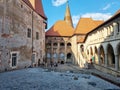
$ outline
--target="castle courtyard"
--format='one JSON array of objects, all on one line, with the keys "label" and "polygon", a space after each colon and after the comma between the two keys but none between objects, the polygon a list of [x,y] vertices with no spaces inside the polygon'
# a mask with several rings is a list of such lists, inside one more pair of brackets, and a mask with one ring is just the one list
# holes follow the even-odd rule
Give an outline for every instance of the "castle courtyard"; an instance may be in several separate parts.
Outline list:
[{"label": "castle courtyard", "polygon": [[[120,87],[119,87],[104,80],[90,74],[89,72],[76,69],[75,70],[76,66],[62,65],[62,67],[60,66],[62,68],[56,67],[54,67],[50,69],[42,68],[28,68],[20,70],[16,70],[7,72],[4,72],[0,74],[0,90],[120,90]],[[60,72],[55,72],[58,70]]]}]

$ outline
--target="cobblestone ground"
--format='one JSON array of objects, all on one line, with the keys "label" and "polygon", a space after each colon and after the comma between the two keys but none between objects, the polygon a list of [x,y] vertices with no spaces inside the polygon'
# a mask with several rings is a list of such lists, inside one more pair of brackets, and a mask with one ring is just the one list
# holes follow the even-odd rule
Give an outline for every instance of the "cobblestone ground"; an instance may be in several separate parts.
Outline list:
[{"label": "cobblestone ground", "polygon": [[[70,65],[60,65],[56,68],[54,67],[50,69],[36,68],[30,68],[21,70],[17,70],[8,72],[0,73],[0,90],[120,90],[120,88],[108,82],[94,76],[88,73],[84,74],[75,69],[75,67],[71,67]],[[55,72],[55,71],[59,71],[60,72]]]}]

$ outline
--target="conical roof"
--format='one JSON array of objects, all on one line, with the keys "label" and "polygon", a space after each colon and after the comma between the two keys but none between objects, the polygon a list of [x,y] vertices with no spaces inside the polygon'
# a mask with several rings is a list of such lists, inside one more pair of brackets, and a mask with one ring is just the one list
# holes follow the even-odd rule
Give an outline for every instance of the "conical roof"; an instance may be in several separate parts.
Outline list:
[{"label": "conical roof", "polygon": [[73,27],[72,19],[71,16],[70,9],[68,4],[68,0],[67,3],[66,10],[65,14],[64,21],[68,23],[68,25],[72,26]]}]

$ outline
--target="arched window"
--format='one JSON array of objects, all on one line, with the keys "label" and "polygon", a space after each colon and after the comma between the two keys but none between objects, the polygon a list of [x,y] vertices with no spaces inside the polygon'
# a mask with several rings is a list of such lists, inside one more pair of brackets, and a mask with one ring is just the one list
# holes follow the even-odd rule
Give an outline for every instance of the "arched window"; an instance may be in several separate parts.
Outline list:
[{"label": "arched window", "polygon": [[107,48],[108,60],[108,65],[112,67],[115,67],[115,58],[114,51],[112,45],[108,44]]},{"label": "arched window", "polygon": [[54,59],[58,58],[57,57],[57,53],[54,53],[53,56]]},{"label": "arched window", "polygon": [[105,55],[103,46],[101,44],[100,49],[100,64],[105,64]]},{"label": "arched window", "polygon": [[48,49],[51,45],[51,43],[47,43],[47,47]]},{"label": "arched window", "polygon": [[73,54],[69,53],[67,55],[67,59],[71,59],[72,55]]},{"label": "arched window", "polygon": [[60,46],[65,46],[65,44],[64,43],[60,43]]},{"label": "arched window", "polygon": [[53,43],[53,46],[57,46],[57,43]]},{"label": "arched window", "polygon": [[83,53],[84,51],[84,46],[82,45],[81,44],[80,49]]},{"label": "arched window", "polygon": [[67,43],[67,46],[70,47],[71,45],[71,43]]},{"label": "arched window", "polygon": [[65,56],[64,53],[60,53],[60,59],[63,60],[64,60]]},{"label": "arched window", "polygon": [[50,58],[51,57],[50,53],[47,53],[47,58]]}]

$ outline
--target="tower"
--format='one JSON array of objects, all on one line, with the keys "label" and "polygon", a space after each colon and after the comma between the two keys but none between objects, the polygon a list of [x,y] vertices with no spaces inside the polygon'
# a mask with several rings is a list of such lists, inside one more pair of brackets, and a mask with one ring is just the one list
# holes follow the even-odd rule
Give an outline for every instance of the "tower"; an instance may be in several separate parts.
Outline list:
[{"label": "tower", "polygon": [[69,5],[67,0],[66,12],[65,13],[64,21],[66,21],[69,25],[73,27],[72,18],[71,17]]}]

